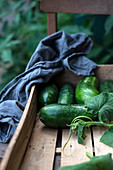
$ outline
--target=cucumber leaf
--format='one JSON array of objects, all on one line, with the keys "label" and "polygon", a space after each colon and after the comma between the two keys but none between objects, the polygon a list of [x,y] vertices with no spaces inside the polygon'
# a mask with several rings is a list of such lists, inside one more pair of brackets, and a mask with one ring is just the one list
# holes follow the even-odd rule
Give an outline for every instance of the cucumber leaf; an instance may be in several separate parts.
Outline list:
[{"label": "cucumber leaf", "polygon": [[101,142],[113,148],[113,127],[111,127],[107,130],[106,131],[102,136],[100,139],[100,143]]},{"label": "cucumber leaf", "polygon": [[[93,121],[90,117],[84,116],[80,116],[76,117],[73,119],[71,124],[67,126],[71,127],[70,128],[69,135],[67,140],[63,147],[63,154],[64,152],[65,146],[67,145],[71,137],[71,132],[72,132],[76,133],[74,134],[78,136],[78,143],[84,145],[85,145],[84,141],[85,137],[85,132],[86,128],[87,128],[93,125],[100,126],[105,126],[111,128],[112,128],[112,134],[113,132],[113,124],[108,124],[103,122],[97,121]],[[87,121],[81,120],[83,119],[86,118],[87,120]],[[91,121],[88,121],[89,119]],[[104,139],[107,140],[107,139],[108,138]],[[112,137],[113,139],[113,136]]]},{"label": "cucumber leaf", "polygon": [[96,114],[98,114],[99,121],[103,121],[110,122],[113,120],[113,93],[109,93],[105,92],[106,93],[101,93],[98,95],[93,97],[85,102],[86,107],[88,108],[88,112]]},{"label": "cucumber leaf", "polygon": [[86,124],[82,123],[82,121],[79,121],[78,124],[78,143],[80,144],[84,144],[82,145],[86,144],[84,142],[84,134],[85,130],[84,132],[85,125]]}]

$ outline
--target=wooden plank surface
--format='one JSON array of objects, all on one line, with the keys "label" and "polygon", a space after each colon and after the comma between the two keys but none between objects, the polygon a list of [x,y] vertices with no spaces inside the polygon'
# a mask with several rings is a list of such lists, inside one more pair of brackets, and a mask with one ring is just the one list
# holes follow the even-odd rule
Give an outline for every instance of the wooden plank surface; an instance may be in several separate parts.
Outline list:
[{"label": "wooden plank surface", "polygon": [[[35,86],[32,87],[31,93],[21,120],[11,141],[7,149],[1,164],[2,166],[2,170],[6,170],[6,169],[10,170],[15,170],[19,168],[22,159],[26,149],[29,140],[30,134],[34,125],[35,117],[36,119],[37,105],[37,91]],[[35,168],[33,169],[37,169],[37,165],[43,169],[42,167],[46,167],[50,170],[52,170],[54,159],[55,152],[59,154],[61,153],[61,148],[56,148],[57,130],[48,128],[48,130],[37,121],[36,124],[35,129],[34,129],[30,143],[31,143],[28,148],[21,168],[26,169],[30,168],[29,167],[29,166]],[[72,157],[73,156],[68,157],[64,157],[64,155],[61,155],[61,166],[65,165],[75,163],[73,164],[79,163],[83,161],[86,161],[87,157],[86,158],[85,152],[87,151],[92,154],[91,141],[90,140],[87,133],[86,142],[85,140],[86,144],[85,146],[78,144],[75,136],[73,136],[65,149],[65,153],[68,154],[76,154]],[[62,84],[63,83],[68,81],[72,83],[75,87],[78,82],[83,76],[78,76],[68,70],[64,70],[59,77],[58,75],[55,81],[61,86]],[[95,70],[96,75],[100,82],[107,78],[113,79],[113,65],[102,65],[97,67],[96,72]],[[94,137],[95,147],[95,154],[97,155],[108,152],[112,152],[112,148],[108,148],[106,144],[100,144],[98,139],[100,138],[98,133],[102,133],[101,129],[99,130],[100,129],[94,131],[95,139]],[[68,131],[63,130],[63,135],[62,146],[66,142],[68,135]],[[36,149],[32,149],[37,145]],[[43,158],[42,159],[41,153],[43,154]],[[30,157],[31,150],[32,152],[31,156]],[[37,156],[38,153],[38,158]]]},{"label": "wooden plank surface", "polygon": [[[71,82],[71,83],[75,88],[78,83],[84,76],[80,75],[81,76],[78,76],[74,73],[68,70],[65,70],[61,72],[60,75],[61,76],[55,76],[53,80],[52,81],[57,84],[57,85],[61,87],[62,86],[64,82]],[[95,74],[95,75],[99,81],[100,84],[103,80],[108,79],[112,79],[113,81],[113,65],[98,65],[96,69],[94,70]]]},{"label": "wooden plank surface", "polygon": [[95,70],[95,75],[99,81],[100,83],[106,79],[112,79],[113,81],[113,64],[109,65],[111,64],[107,65],[108,64],[104,65],[98,65],[96,69]]},{"label": "wooden plank surface", "polygon": [[76,13],[89,14],[113,14],[113,1],[111,0],[94,0],[96,1],[90,0],[63,0],[65,1],[59,0],[41,0],[40,6],[41,4],[41,10],[44,12],[48,12],[65,13],[73,13],[78,14]]},{"label": "wooden plank surface", "polygon": [[[86,152],[88,152],[92,154],[93,156],[93,149],[92,145],[91,132],[89,128],[86,133],[85,144],[85,145],[78,144],[77,136],[73,133],[69,141],[64,150],[64,153],[70,156],[65,156],[62,151],[61,158],[61,166],[72,165],[84,162],[89,160],[90,159],[86,156]],[[63,131],[62,138],[62,148],[66,142],[68,138],[69,131],[68,129],[64,129]]]},{"label": "wooden plank surface", "polygon": [[112,153],[112,159],[113,157],[113,148],[108,146],[105,144],[101,142],[100,143],[100,139],[101,137],[108,128],[99,126],[95,126],[94,128],[93,126],[93,131],[94,145],[95,156],[98,156],[103,154],[103,155],[108,153]]},{"label": "wooden plank surface", "polygon": [[26,149],[26,147],[28,143],[30,137],[34,124],[35,118],[36,120],[37,106],[37,91],[35,86],[33,86],[31,90],[29,98],[24,111],[22,117],[16,130],[9,144],[3,159],[1,162],[1,169],[4,170],[17,170],[19,167]]},{"label": "wooden plank surface", "polygon": [[8,146],[8,144],[0,143],[0,159],[1,161],[3,157]]},{"label": "wooden plank surface", "polygon": [[57,30],[57,14],[55,13],[48,13],[47,19],[48,21],[48,35],[55,33]]},{"label": "wooden plank surface", "polygon": [[52,170],[53,168],[55,153],[56,147],[57,133],[57,129],[48,128],[43,125],[40,121],[39,118],[36,122],[32,135],[30,142],[28,146],[27,152],[26,153],[21,167],[20,170]]}]

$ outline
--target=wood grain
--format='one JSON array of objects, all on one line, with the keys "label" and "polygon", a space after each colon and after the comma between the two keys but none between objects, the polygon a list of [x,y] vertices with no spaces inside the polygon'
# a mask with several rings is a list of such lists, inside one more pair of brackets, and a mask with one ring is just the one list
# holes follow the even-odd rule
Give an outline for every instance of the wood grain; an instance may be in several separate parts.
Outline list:
[{"label": "wood grain", "polygon": [[[62,86],[64,82],[71,82],[74,87],[76,87],[76,86],[78,83],[84,76],[79,76],[72,72],[68,70],[65,70],[61,72],[59,76],[54,77],[54,79],[52,81],[57,84],[57,86],[61,87]],[[113,79],[113,65],[98,65],[96,69],[94,71],[95,75],[99,81],[100,84],[103,80],[108,79]]]},{"label": "wood grain", "polygon": [[57,14],[55,13],[48,13],[47,17],[48,25],[48,35],[55,33],[57,30]]},{"label": "wood grain", "polygon": [[94,144],[94,148],[95,154],[96,156],[103,155],[108,153],[112,153],[112,159],[113,157],[113,148],[108,146],[105,144],[101,142],[100,143],[100,139],[101,137],[108,128],[100,126],[99,128],[99,126],[95,126],[94,128],[93,126],[93,132]]},{"label": "wood grain", "polygon": [[[61,157],[61,166],[72,165],[84,162],[89,160],[90,159],[86,156],[86,152],[88,152],[92,154],[93,154],[93,148],[92,146],[91,133],[89,128],[86,133],[85,144],[85,145],[78,144],[77,136],[73,133],[69,141],[64,150],[64,153],[62,152]],[[65,129],[63,130],[62,141],[62,148],[66,142],[68,138],[69,132],[69,130]],[[65,154],[70,156],[66,156],[64,154]]]},{"label": "wood grain", "polygon": [[98,65],[96,69],[95,70],[95,75],[99,81],[100,83],[106,79],[110,79],[113,80],[113,64],[109,65],[111,64],[107,65]]},{"label": "wood grain", "polygon": [[29,143],[27,151],[23,161],[22,168],[21,166],[20,170],[39,170],[43,169],[46,170],[52,170],[53,168],[55,153],[56,147],[57,133],[57,129],[48,128],[43,125],[40,121],[39,118],[36,122],[35,127],[33,131],[30,143]]},{"label": "wood grain", "polygon": [[[86,133],[87,135],[85,141],[86,145],[85,146],[78,144],[77,139],[75,135],[72,135],[71,139],[65,149],[65,154],[69,155],[71,156],[67,157],[66,156],[61,153],[61,148],[56,148],[57,133],[58,131],[57,130],[44,127],[39,120],[36,121],[35,128],[34,127],[34,123],[36,119],[37,109],[37,99],[38,97],[37,90],[36,86],[33,86],[25,109],[19,124],[14,135],[11,140],[5,153],[4,158],[1,162],[1,166],[2,170],[17,170],[20,166],[21,162],[22,162],[21,170],[28,169],[41,169],[46,168],[46,170],[52,170],[54,162],[55,153],[57,154],[61,154],[61,165],[68,165],[80,163],[85,161],[89,159],[87,158],[86,154],[86,150],[87,151],[92,154],[93,153],[93,149],[91,139],[91,135],[90,131]],[[53,81],[57,83],[59,87],[65,82],[69,82],[76,86],[79,81],[83,76],[78,76],[70,71],[68,70],[64,70],[64,71],[55,77]],[[99,142],[100,135],[106,130],[99,127],[99,128],[93,130],[94,138],[95,154],[98,155],[106,153],[111,152],[113,153],[113,149],[104,144]],[[95,74],[99,81],[100,82],[107,78],[113,79],[113,65],[98,65],[96,71],[95,69]],[[62,147],[66,141],[68,137],[68,130],[66,129],[64,131],[63,129],[62,143]],[[29,145],[28,144],[31,134],[32,132],[32,136]],[[24,154],[25,156],[23,161],[22,163],[23,156]]]},{"label": "wood grain", "polygon": [[94,0],[96,1],[90,0],[63,0],[65,1],[59,0],[41,0],[41,4],[40,4],[41,6],[40,7],[43,12],[47,12],[64,13],[71,13],[80,14],[78,13],[85,14],[113,14],[113,1],[111,0]]},{"label": "wood grain", "polygon": [[1,162],[1,169],[4,170],[17,170],[19,167],[26,149],[31,133],[33,128],[36,117],[37,109],[37,91],[35,86],[33,86],[31,90],[31,92],[27,103],[21,119],[17,128],[9,144],[3,159]]},{"label": "wood grain", "polygon": [[4,156],[6,150],[8,146],[8,144],[0,143],[0,160],[2,160]]}]

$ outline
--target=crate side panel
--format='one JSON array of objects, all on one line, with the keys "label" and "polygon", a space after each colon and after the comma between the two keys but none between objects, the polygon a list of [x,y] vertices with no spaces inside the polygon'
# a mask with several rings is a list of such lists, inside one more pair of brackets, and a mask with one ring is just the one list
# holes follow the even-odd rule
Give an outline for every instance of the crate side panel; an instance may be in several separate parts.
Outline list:
[{"label": "crate side panel", "polygon": [[113,81],[113,65],[98,65],[96,70],[95,71],[95,75],[98,79],[100,83],[104,80],[107,79],[112,79]]},{"label": "crate side panel", "polygon": [[1,169],[4,170],[8,169],[15,170],[19,168],[24,154],[32,132],[33,126],[34,128],[34,123],[36,118],[37,108],[37,90],[35,86],[34,85],[31,89],[30,95],[28,100],[24,111],[18,126],[6,150],[4,157],[1,162]]}]

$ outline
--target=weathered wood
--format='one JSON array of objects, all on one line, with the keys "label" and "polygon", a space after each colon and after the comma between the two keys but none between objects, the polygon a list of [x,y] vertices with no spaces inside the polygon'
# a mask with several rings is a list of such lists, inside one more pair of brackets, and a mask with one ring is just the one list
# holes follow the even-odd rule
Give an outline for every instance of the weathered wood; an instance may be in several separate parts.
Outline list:
[{"label": "weathered wood", "polygon": [[23,161],[22,168],[21,166],[20,170],[42,170],[40,169],[48,170],[52,170],[53,168],[55,153],[56,147],[57,133],[57,129],[48,128],[43,125],[40,121],[39,118],[36,122],[32,135],[32,137],[30,143],[29,143],[27,151]]},{"label": "weathered wood", "polygon": [[49,35],[56,32],[57,30],[57,14],[55,13],[48,13],[48,19],[47,17],[48,21],[48,35]]},{"label": "weathered wood", "polygon": [[100,143],[100,139],[101,137],[108,128],[100,126],[99,128],[99,126],[95,126],[94,128],[93,126],[93,131],[94,145],[94,151],[96,156],[98,156],[103,155],[108,153],[112,153],[112,159],[113,157],[113,148],[108,146],[101,142]]},{"label": "weathered wood", "polygon": [[[71,156],[67,157],[61,153],[61,148],[56,148],[57,132],[57,130],[44,127],[45,126],[41,124],[39,120],[36,121],[35,127],[33,131],[29,145],[28,144],[28,140],[29,142],[30,135],[34,126],[34,122],[36,117],[37,109],[37,96],[38,98],[36,87],[34,86],[33,85],[26,107],[19,124],[14,135],[11,140],[5,154],[1,164],[2,170],[10,170],[15,170],[19,168],[24,154],[25,154],[24,160],[23,160],[22,164],[21,169],[43,169],[43,168],[47,169],[52,170],[54,161],[55,154],[59,155],[60,158],[60,153],[62,154],[61,157],[61,165],[69,165],[79,163],[88,160],[87,156],[86,155],[86,151],[87,151],[92,154],[93,152],[93,147],[91,144],[91,136],[90,132],[86,133],[86,137],[85,141],[86,145],[84,146],[77,143],[77,137],[73,134],[64,151],[66,152],[64,153]],[[72,83],[75,87],[79,81],[83,76],[78,76],[70,71],[68,70],[64,70],[64,71],[55,77],[54,76],[54,80],[58,86],[60,86],[65,82],[69,81],[68,82]],[[94,136],[94,138],[95,154],[98,155],[110,152],[113,153],[112,148],[99,142],[99,137],[98,133],[102,133],[102,128],[98,129],[97,130],[95,126],[95,130],[93,130]],[[113,65],[99,65],[95,71],[96,75],[100,82],[107,78],[113,79]],[[63,129],[62,143],[62,147],[66,141],[68,137],[68,130],[66,129],[64,131]],[[26,150],[27,144],[28,145],[27,152]]]},{"label": "weathered wood", "polygon": [[62,13],[71,13],[80,14],[78,13],[83,14],[113,14],[113,1],[111,0],[94,0],[96,1],[90,0],[63,0],[65,1],[59,0],[41,0],[41,10],[44,12]]},{"label": "weathered wood", "polygon": [[104,80],[107,79],[112,79],[113,81],[113,64],[109,65],[98,65],[96,69],[95,70],[95,75],[98,79],[100,83]]},{"label": "weathered wood", "polygon": [[[72,72],[68,70],[65,70],[61,72],[59,76],[54,77],[54,79],[52,81],[56,83],[58,86],[63,86],[61,85],[65,82],[71,82],[74,87],[76,87],[76,86],[78,83],[84,76],[79,76]],[[100,83],[104,80],[107,79],[113,79],[113,65],[98,65],[96,69],[94,70],[95,74],[95,75],[98,79]]]},{"label": "weathered wood", "polygon": [[26,149],[32,131],[36,117],[37,109],[37,91],[35,86],[33,86],[31,90],[31,92],[27,103],[21,119],[17,128],[9,144],[3,159],[1,162],[1,169],[4,170],[17,170],[19,167]]},{"label": "weathered wood", "polygon": [[[89,153],[93,154],[93,151],[92,142],[90,129],[88,129],[86,133],[85,144],[85,145],[78,144],[77,136],[73,133],[69,141],[64,150],[64,155],[62,151],[61,158],[61,166],[73,165],[76,164],[84,162],[89,160],[90,159],[86,156],[86,152],[91,152]],[[65,129],[63,130],[62,143],[62,148],[66,142],[68,138],[69,132],[69,130]],[[67,155],[69,156],[66,156]]]},{"label": "weathered wood", "polygon": [[9,144],[0,143],[0,160],[3,158],[8,145]]}]

